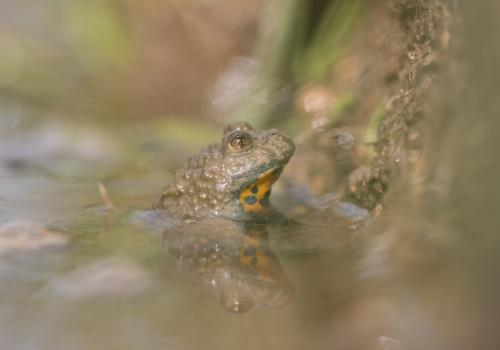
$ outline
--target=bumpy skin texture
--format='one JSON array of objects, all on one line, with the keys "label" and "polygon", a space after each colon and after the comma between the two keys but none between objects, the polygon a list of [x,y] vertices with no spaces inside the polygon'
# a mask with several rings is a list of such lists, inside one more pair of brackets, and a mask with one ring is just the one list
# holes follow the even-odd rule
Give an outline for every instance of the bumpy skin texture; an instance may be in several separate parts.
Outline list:
[{"label": "bumpy skin texture", "polygon": [[275,129],[261,131],[257,131],[245,123],[237,123],[226,127],[221,144],[212,145],[189,159],[186,166],[177,172],[175,183],[171,185],[164,191],[155,208],[165,210],[174,217],[185,218],[201,218],[209,216],[219,216],[237,220],[252,220],[271,211],[268,203],[271,187],[294,152],[294,146],[291,140]]}]

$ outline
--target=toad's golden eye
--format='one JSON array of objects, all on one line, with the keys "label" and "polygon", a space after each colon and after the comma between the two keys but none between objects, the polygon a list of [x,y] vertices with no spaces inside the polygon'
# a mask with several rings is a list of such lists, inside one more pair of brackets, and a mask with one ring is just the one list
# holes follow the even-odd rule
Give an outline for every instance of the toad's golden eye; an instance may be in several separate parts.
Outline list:
[{"label": "toad's golden eye", "polygon": [[251,147],[252,143],[252,139],[250,135],[246,133],[242,132],[236,132],[230,136],[229,139],[228,145],[231,150],[238,152],[246,151],[247,150]]}]

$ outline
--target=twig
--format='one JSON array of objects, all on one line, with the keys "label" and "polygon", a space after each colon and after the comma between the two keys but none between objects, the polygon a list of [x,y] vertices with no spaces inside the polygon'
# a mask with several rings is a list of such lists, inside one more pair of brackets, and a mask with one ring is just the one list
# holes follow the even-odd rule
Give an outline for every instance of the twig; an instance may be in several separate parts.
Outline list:
[{"label": "twig", "polygon": [[104,204],[106,209],[110,211],[114,210],[116,208],[115,207],[111,199],[108,194],[107,190],[104,184],[100,181],[97,183],[98,187],[99,193]]}]

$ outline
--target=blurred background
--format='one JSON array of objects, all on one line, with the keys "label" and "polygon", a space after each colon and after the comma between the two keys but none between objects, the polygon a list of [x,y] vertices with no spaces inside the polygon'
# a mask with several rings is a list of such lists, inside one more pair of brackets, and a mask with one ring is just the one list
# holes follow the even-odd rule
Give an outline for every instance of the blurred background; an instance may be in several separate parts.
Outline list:
[{"label": "blurred background", "polygon": [[254,54],[264,3],[257,1],[146,1],[141,3],[126,1],[91,1],[84,4],[77,1],[18,2],[5,0],[1,5],[1,46],[2,50],[1,77],[2,95],[10,100],[15,100],[44,111],[58,111],[62,114],[85,117],[119,119],[165,117],[172,116],[198,118],[206,111],[209,94],[217,78],[235,57],[245,57]]},{"label": "blurred background", "polygon": [[[350,39],[354,36],[362,14],[379,6],[375,3],[361,7],[358,1],[316,1],[306,4],[296,1],[201,1],[90,1],[83,4],[77,1],[18,2],[6,0],[1,3],[1,79],[2,95],[5,100],[40,109],[40,114],[59,113],[61,117],[102,118],[121,120],[161,118],[196,119],[221,121],[237,114],[242,104],[276,104],[291,96],[303,83],[321,81],[329,83]],[[348,67],[352,76],[361,67]],[[249,114],[246,118],[258,118]]]}]

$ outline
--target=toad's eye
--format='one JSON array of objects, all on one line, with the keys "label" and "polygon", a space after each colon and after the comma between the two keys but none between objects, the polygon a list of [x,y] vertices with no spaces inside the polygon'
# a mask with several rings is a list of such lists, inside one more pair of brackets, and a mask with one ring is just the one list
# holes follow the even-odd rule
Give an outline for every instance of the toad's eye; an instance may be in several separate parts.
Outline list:
[{"label": "toad's eye", "polygon": [[246,151],[247,150],[251,147],[252,143],[252,139],[250,135],[246,133],[242,132],[237,132],[235,133],[229,137],[228,144],[230,150],[238,152]]}]

